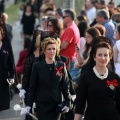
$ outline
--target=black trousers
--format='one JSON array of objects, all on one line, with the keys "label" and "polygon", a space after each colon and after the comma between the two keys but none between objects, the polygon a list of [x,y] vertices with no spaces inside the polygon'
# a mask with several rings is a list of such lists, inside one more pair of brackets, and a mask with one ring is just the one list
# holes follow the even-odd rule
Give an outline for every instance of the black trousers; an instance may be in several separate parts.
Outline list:
[{"label": "black trousers", "polygon": [[61,115],[57,110],[58,103],[55,101],[51,99],[50,99],[46,102],[42,103],[38,102],[40,103],[36,103],[36,112],[38,120],[60,120]]}]

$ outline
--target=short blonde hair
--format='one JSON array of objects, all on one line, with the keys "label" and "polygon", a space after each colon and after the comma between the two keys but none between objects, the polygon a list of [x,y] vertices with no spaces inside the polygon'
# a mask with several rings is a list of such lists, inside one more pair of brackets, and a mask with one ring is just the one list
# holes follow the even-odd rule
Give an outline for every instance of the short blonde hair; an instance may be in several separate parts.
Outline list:
[{"label": "short blonde hair", "polygon": [[42,52],[43,55],[46,49],[49,44],[55,44],[56,46],[56,55],[59,55],[60,47],[59,43],[58,42],[55,38],[47,37],[49,38],[44,38],[44,39],[41,44]]}]

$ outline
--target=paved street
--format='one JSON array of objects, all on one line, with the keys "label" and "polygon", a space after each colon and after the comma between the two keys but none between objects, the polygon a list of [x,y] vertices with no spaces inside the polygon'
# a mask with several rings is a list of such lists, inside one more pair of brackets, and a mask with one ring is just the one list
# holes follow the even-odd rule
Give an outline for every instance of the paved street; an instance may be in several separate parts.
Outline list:
[{"label": "paved street", "polygon": [[[11,105],[9,110],[1,111],[0,114],[0,120],[24,120],[24,116],[21,117],[20,115],[20,111],[17,112],[13,110],[13,106],[16,104],[19,104],[19,99],[18,95],[15,95],[13,100],[9,103],[11,103]],[[19,29],[19,28],[16,23],[14,23],[13,28],[13,38],[12,42],[13,50],[14,53],[15,63],[17,62],[20,50],[21,50],[23,45],[23,41],[20,36]],[[7,6],[5,7],[10,7],[8,6],[14,2],[14,0],[9,0],[9,3],[7,0],[5,4]]]}]

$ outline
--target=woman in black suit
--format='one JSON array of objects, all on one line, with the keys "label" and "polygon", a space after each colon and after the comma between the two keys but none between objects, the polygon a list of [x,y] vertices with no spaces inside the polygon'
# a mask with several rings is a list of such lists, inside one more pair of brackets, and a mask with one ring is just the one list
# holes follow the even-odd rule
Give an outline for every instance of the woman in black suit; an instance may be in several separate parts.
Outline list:
[{"label": "woman in black suit", "polygon": [[5,32],[1,26],[0,29],[0,97],[1,95],[0,100],[0,111],[9,109],[10,107],[10,94],[9,89],[14,82],[14,69],[12,57],[9,49],[8,48],[8,43],[7,45],[5,40],[4,42],[4,38]]},{"label": "woman in black suit", "polygon": [[[62,109],[60,110],[63,112],[67,112],[69,111],[70,103],[69,83],[69,81],[65,64],[62,62],[56,61],[55,58],[56,54],[60,53],[59,52],[59,46],[57,41],[53,38],[48,37],[50,38],[45,38],[45,39],[42,43],[42,51],[45,56],[45,59],[36,63],[33,64],[33,68],[32,70],[30,87],[28,95],[27,107],[25,108],[28,113],[31,108],[30,107],[35,99],[36,105],[36,111],[38,119],[39,120],[59,120],[60,118],[60,112],[58,112],[58,106],[63,100],[64,98],[64,105]],[[23,114],[25,114],[24,112]]]}]

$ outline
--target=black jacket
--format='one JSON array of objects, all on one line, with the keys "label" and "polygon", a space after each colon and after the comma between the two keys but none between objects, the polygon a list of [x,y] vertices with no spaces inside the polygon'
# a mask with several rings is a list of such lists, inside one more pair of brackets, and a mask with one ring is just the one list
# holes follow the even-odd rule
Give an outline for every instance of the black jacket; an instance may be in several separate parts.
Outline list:
[{"label": "black jacket", "polygon": [[[45,60],[44,60],[33,64],[33,68],[32,70],[30,87],[29,91],[28,96],[27,106],[31,106],[34,100],[35,100],[36,103],[39,104],[39,102],[42,103],[46,103],[50,98],[59,103],[61,103],[63,100],[64,98],[66,106],[70,107],[70,101],[69,84],[69,80],[65,65],[64,64],[63,62],[55,61],[54,64],[54,72],[52,81],[51,83],[50,77],[49,70],[46,64]],[[57,73],[57,69],[58,69],[62,66],[63,70],[62,68],[61,72],[64,73],[59,76],[60,75],[56,75]],[[63,94],[63,98],[62,96]]]}]

